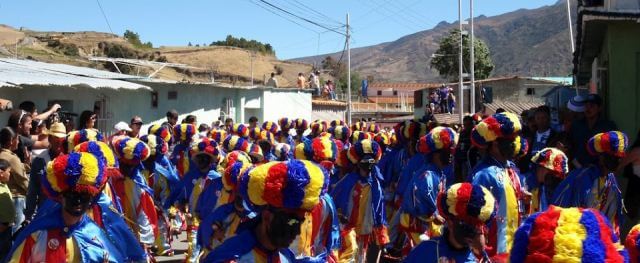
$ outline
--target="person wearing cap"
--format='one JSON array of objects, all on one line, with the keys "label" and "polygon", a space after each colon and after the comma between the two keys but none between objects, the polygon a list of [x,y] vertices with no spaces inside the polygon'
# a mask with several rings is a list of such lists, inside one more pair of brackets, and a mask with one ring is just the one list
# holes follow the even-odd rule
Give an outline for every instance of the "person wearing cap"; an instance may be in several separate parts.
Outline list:
[{"label": "person wearing cap", "polygon": [[49,147],[40,154],[34,158],[31,164],[30,178],[27,192],[26,201],[25,217],[27,221],[30,221],[33,217],[38,208],[46,198],[40,189],[41,189],[41,185],[40,178],[46,174],[46,166],[48,162],[54,159],[61,154],[65,138],[67,136],[64,124],[57,122],[52,124],[50,128],[45,132],[48,135]]},{"label": "person wearing cap", "polygon": [[109,136],[107,140],[111,147],[113,147],[113,143],[118,140],[124,137],[128,137],[128,133],[131,132],[131,129],[127,123],[121,121],[121,122],[116,123],[114,126],[113,135]]},{"label": "person wearing cap", "polygon": [[182,178],[188,173],[190,167],[190,163],[189,152],[193,138],[196,135],[197,131],[195,126],[191,124],[180,124],[173,127],[173,136],[177,143],[173,149],[170,156],[170,160],[176,168],[178,172],[179,177]]},{"label": "person wearing cap", "polygon": [[596,161],[586,166],[572,170],[554,191],[552,204],[561,207],[576,207],[591,208],[601,211],[613,224],[614,229],[618,234],[623,218],[622,194],[614,174],[621,160],[625,155],[626,150],[628,146],[628,137],[623,132],[617,131],[608,131],[610,132],[599,133],[592,137],[587,144],[587,152],[594,157]]},{"label": "person wearing cap", "polygon": [[139,138],[140,136],[140,131],[143,124],[144,124],[140,116],[135,116],[131,119],[130,124],[130,130],[128,133],[129,137],[135,138]]},{"label": "person wearing cap", "polygon": [[569,172],[568,163],[568,158],[563,152],[556,148],[544,148],[534,155],[531,159],[534,167],[530,172],[525,175],[523,185],[532,195],[530,205],[528,210],[528,214],[544,211],[547,209],[553,197],[553,193],[561,181],[566,177]]},{"label": "person wearing cap", "polygon": [[[197,240],[203,251],[201,258],[206,257],[209,252],[221,244],[226,240],[236,235],[238,231],[242,231],[250,220],[255,217],[255,214],[249,207],[238,192],[238,185],[239,177],[248,172],[253,168],[250,158],[247,154],[241,151],[233,151],[226,156],[220,164],[218,168],[222,175],[223,190],[218,194],[217,203],[213,204],[208,204],[205,206],[216,208],[208,213],[200,212],[202,221],[198,229]],[[199,204],[209,203],[210,201],[200,199]],[[203,193],[200,198],[207,197],[207,193]],[[215,196],[215,194],[208,194]],[[210,200],[214,198],[207,198]]]},{"label": "person wearing cap", "polygon": [[[290,145],[291,149],[295,149],[296,144],[294,139],[292,135],[289,133],[291,129],[295,129],[295,124],[292,119],[290,119],[285,117],[278,120],[278,124],[280,128],[280,133],[279,131],[276,135],[276,140],[280,143],[286,143]],[[290,157],[293,158],[293,152],[294,151],[290,152]]]},{"label": "person wearing cap", "polygon": [[142,172],[145,179],[147,179],[147,184],[153,189],[153,198],[158,218],[158,234],[155,238],[154,244],[157,250],[156,255],[173,255],[173,250],[171,246],[171,228],[169,222],[169,210],[165,205],[169,197],[171,187],[179,182],[179,177],[175,168],[170,162],[167,157],[168,145],[162,138],[151,134],[140,136],[140,140],[147,144],[150,150],[150,155],[148,159],[143,161],[144,169]]},{"label": "person wearing cap", "polygon": [[276,161],[286,161],[290,159],[290,155],[291,149],[290,145],[285,143],[277,143],[274,148],[274,154],[276,158],[275,162]]},{"label": "person wearing cap", "polygon": [[8,262],[126,262],[133,261],[120,252],[115,244],[119,240],[114,240],[93,221],[87,217],[86,212],[96,200],[97,196],[105,185],[107,178],[104,173],[104,161],[89,153],[73,153],[57,157],[47,165],[47,174],[42,177],[43,189],[49,198],[61,204],[50,208],[46,217],[40,217],[35,220],[19,233],[9,254]]},{"label": "person wearing cap", "polygon": [[519,117],[512,113],[504,112],[496,114],[481,121],[472,129],[471,140],[473,145],[486,151],[486,157],[477,164],[471,174],[470,181],[475,185],[479,185],[489,189],[497,201],[497,216],[489,222],[488,240],[486,249],[490,256],[509,254],[514,234],[519,223],[521,214],[520,207],[520,199],[523,193],[520,187],[520,180],[512,160],[516,154],[515,140],[522,128]]},{"label": "person wearing cap", "polygon": [[417,245],[424,240],[442,235],[440,229],[443,222],[441,218],[434,215],[436,211],[436,198],[440,190],[445,188],[453,182],[451,167],[452,156],[458,140],[458,135],[453,129],[446,127],[436,127],[425,136],[421,137],[417,145],[417,149],[418,153],[425,155],[426,164],[415,175],[412,179],[404,195],[399,213],[400,214],[399,231],[405,234],[408,240],[405,246],[411,248]]},{"label": "person wearing cap", "polygon": [[[301,234],[290,246],[291,250],[298,256],[314,256],[324,251],[328,252],[329,261],[334,262],[338,262],[338,251],[340,247],[340,228],[335,204],[328,192],[328,183],[323,189],[323,193],[321,196],[320,203],[305,215],[305,220],[301,226]],[[327,175],[332,176],[337,155],[339,148],[334,140],[326,137],[318,137],[311,140],[307,140],[297,145],[294,155],[299,160],[307,160],[311,161],[325,169]]]},{"label": "person wearing cap", "polygon": [[607,218],[595,209],[573,208],[563,208],[551,206],[545,211],[534,214],[527,218],[517,231],[511,252],[508,260],[513,263],[534,262],[613,262],[620,263],[629,262],[629,255],[622,245],[618,236],[612,228]]},{"label": "person wearing cap", "polygon": [[157,226],[158,219],[153,198],[153,191],[147,183],[143,173],[145,168],[143,162],[148,159],[151,151],[147,144],[136,138],[124,137],[114,142],[114,152],[118,158],[120,171],[123,176],[119,178],[112,177],[111,180],[115,194],[121,202],[124,217],[128,219],[127,222],[130,228],[138,238],[139,242],[148,250],[155,243],[155,238],[159,233]]},{"label": "person wearing cap", "polygon": [[356,233],[357,246],[354,250],[353,259],[357,262],[366,262],[368,246],[373,241],[378,247],[383,248],[389,243],[389,238],[386,220],[382,182],[382,176],[376,164],[380,159],[382,153],[379,145],[374,141],[367,139],[354,143],[348,152],[348,158],[357,168],[337,182],[331,194],[338,210],[338,215],[341,220],[343,230],[352,230]]},{"label": "person wearing cap", "polygon": [[295,262],[299,260],[307,260],[311,262],[326,262],[324,253],[314,258],[296,259],[295,255],[288,248],[300,233],[300,226],[304,220],[304,214],[312,210],[320,202],[322,191],[328,181],[328,177],[323,169],[309,161],[292,160],[285,162],[272,162],[259,166],[240,176],[238,190],[244,199],[261,211],[251,226],[233,236],[209,253],[202,261],[215,263],[220,262]]},{"label": "person wearing cap", "polygon": [[296,133],[296,135],[294,139],[296,144],[302,143],[306,138],[304,134],[308,128],[309,130],[309,124],[307,120],[302,118],[298,118],[292,121],[295,127]]},{"label": "person wearing cap", "polygon": [[615,123],[602,117],[603,100],[598,94],[590,94],[586,97],[585,102],[584,119],[574,121],[569,132],[571,140],[571,156],[575,159],[571,162],[577,167],[587,166],[590,164],[598,162],[596,157],[589,155],[586,147],[588,140],[597,134],[618,129]]},{"label": "person wearing cap", "polygon": [[446,262],[475,262],[489,260],[481,245],[484,241],[485,224],[495,218],[496,208],[495,199],[489,190],[481,186],[468,183],[457,183],[439,193],[437,197],[437,211],[445,220],[446,224],[442,231],[442,236],[422,242],[409,253],[403,262],[423,262],[427,263]]}]

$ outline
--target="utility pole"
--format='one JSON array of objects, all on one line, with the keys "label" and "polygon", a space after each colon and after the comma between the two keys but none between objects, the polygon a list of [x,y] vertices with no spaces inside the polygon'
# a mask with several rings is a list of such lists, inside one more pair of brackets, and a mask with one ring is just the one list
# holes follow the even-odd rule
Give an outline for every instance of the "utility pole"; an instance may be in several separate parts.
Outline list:
[{"label": "utility pole", "polygon": [[347,122],[350,126],[352,122],[352,115],[351,82],[351,64],[350,41],[350,36],[349,17],[349,13],[347,13],[346,18],[346,37],[347,59],[347,65],[348,63],[347,71],[348,69],[347,76],[348,81],[347,86],[347,94],[348,98],[347,105],[348,103],[347,114]]},{"label": "utility pole", "polygon": [[[573,34],[572,24],[571,11],[570,0],[566,0],[567,16],[568,25],[570,37],[570,45],[572,54],[572,56],[575,51],[574,39]],[[578,90],[576,77],[577,76],[573,75],[573,84],[575,88],[576,94],[577,96],[578,94]]]},{"label": "utility pole", "polygon": [[464,110],[463,75],[463,48],[462,15],[462,4],[461,0],[458,0],[458,5],[459,27],[459,79],[458,94],[459,108],[458,106],[459,112],[459,123],[462,124],[464,116]]},{"label": "utility pole", "polygon": [[251,86],[255,85],[254,84],[254,75],[253,64],[255,56],[255,52],[254,51],[250,51],[250,55],[251,63],[250,67],[251,73]]},{"label": "utility pole", "polygon": [[470,0],[470,114],[474,114],[476,111],[476,107],[475,102],[476,104],[475,87],[475,68],[474,35],[474,18],[473,11],[474,7],[473,0]]}]

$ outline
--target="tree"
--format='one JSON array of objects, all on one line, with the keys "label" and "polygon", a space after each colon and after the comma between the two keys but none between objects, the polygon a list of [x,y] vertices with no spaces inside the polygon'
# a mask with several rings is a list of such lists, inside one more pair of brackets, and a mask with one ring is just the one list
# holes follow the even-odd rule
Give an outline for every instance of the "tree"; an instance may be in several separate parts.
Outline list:
[{"label": "tree", "polygon": [[153,48],[153,44],[150,42],[143,43],[141,42],[139,34],[130,30],[126,30],[123,35],[124,38],[130,43],[134,46],[138,48]]},{"label": "tree", "polygon": [[188,42],[188,47],[192,47],[194,45],[190,42]]},{"label": "tree", "polygon": [[[448,35],[441,40],[439,47],[430,63],[431,68],[435,68],[439,73],[442,78],[452,81],[458,80],[459,68],[459,29],[455,29],[450,31]],[[490,56],[490,52],[485,42],[477,38],[474,41],[474,58],[475,56],[474,70],[476,79],[483,79],[489,77],[494,67]],[[469,72],[470,58],[470,43],[469,36],[463,34],[463,62],[464,72]]]},{"label": "tree", "polygon": [[[329,73],[335,80],[336,94],[347,94],[348,74],[347,68],[345,64],[335,60],[332,56],[327,56],[321,63],[321,69],[329,71]],[[351,84],[352,94],[360,94],[361,78],[358,72],[352,71],[351,74]]]}]

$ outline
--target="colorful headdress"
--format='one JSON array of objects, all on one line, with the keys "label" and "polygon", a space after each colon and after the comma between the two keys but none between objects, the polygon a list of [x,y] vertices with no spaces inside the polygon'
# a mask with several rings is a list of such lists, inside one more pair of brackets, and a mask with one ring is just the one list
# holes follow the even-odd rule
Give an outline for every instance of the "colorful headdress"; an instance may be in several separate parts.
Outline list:
[{"label": "colorful headdress", "polygon": [[278,160],[283,161],[285,161],[289,159],[289,154],[291,151],[291,147],[289,144],[285,143],[278,143],[275,145],[274,152],[274,153]]},{"label": "colorful headdress", "polygon": [[524,156],[528,154],[529,149],[529,145],[528,140],[521,136],[517,136],[514,140],[514,156],[518,158],[524,157]]},{"label": "colorful headdress", "polygon": [[293,122],[291,119],[284,117],[286,118],[280,118],[278,121],[278,125],[280,126],[281,130],[288,130],[293,128]]},{"label": "colorful headdress", "polygon": [[261,135],[259,134],[263,131],[262,128],[258,127],[253,127],[255,128],[249,129],[248,133],[248,137],[252,139],[253,141],[257,141],[259,136]]},{"label": "colorful headdress", "polygon": [[355,164],[359,163],[363,159],[368,157],[376,161],[376,162],[380,160],[382,153],[380,146],[376,142],[369,139],[364,139],[366,140],[359,141],[355,143],[349,148],[348,157],[351,162]]},{"label": "colorful headdress", "polygon": [[241,123],[237,123],[232,126],[231,131],[232,134],[235,135],[239,136],[243,138],[248,138],[249,136],[249,130],[247,126]]},{"label": "colorful headdress", "polygon": [[346,126],[342,126],[338,125],[340,126],[334,126],[329,128],[328,131],[336,139],[345,142],[351,137],[351,130]]},{"label": "colorful headdress", "polygon": [[621,158],[625,156],[625,153],[628,146],[628,138],[626,134],[622,132],[618,131],[610,131],[608,132],[600,133],[590,138],[587,144],[587,150],[591,155],[606,154]]},{"label": "colorful headdress", "polygon": [[630,262],[632,263],[636,263],[640,262],[640,224],[639,224],[635,226],[634,226],[628,234],[625,240],[625,246],[629,254]]},{"label": "colorful headdress", "polygon": [[261,130],[261,131],[255,139],[256,143],[258,141],[265,140],[269,142],[272,146],[275,145],[276,141],[275,136],[274,134],[269,132],[265,130]]},{"label": "colorful headdress", "polygon": [[102,190],[108,179],[104,172],[105,166],[104,160],[90,153],[79,152],[59,156],[47,164],[47,171],[42,180],[42,187],[45,193],[53,199],[58,201],[61,194],[67,191],[81,192],[96,196]]},{"label": "colorful headdress", "polygon": [[274,122],[270,121],[267,121],[263,123],[262,127],[263,129],[268,131],[274,134],[275,134],[278,132],[279,128],[278,124]]},{"label": "colorful headdress", "polygon": [[103,141],[104,139],[103,135],[98,131],[94,129],[84,129],[80,130],[74,131],[69,132],[65,140],[64,146],[67,153],[75,148],[75,146],[88,141]]},{"label": "colorful headdress", "polygon": [[476,124],[482,121],[483,119],[483,117],[481,113],[476,113],[471,116],[472,119],[474,124]]},{"label": "colorful headdress", "polygon": [[193,140],[193,136],[198,133],[197,132],[195,125],[191,124],[181,124],[174,126],[174,137],[182,143],[189,143]]},{"label": "colorful headdress", "polygon": [[342,120],[334,120],[330,122],[330,127],[345,126],[346,126],[344,121]]},{"label": "colorful headdress", "polygon": [[546,168],[554,172],[554,175],[564,180],[569,171],[568,164],[568,159],[566,155],[561,150],[554,148],[545,148],[540,150],[536,155],[532,157],[531,162],[538,165]]},{"label": "colorful headdress", "polygon": [[150,126],[148,130],[148,134],[152,134],[158,137],[163,139],[167,144],[171,144],[173,139],[172,137],[172,133],[169,127],[166,126],[161,124],[155,124]]},{"label": "colorful headdress", "polygon": [[311,134],[315,137],[320,135],[321,133],[326,131],[327,128],[323,122],[319,121],[314,121],[316,122],[312,122],[310,126],[311,130]]},{"label": "colorful headdress", "polygon": [[438,196],[437,203],[439,214],[447,220],[459,220],[468,224],[476,226],[482,225],[489,221],[495,216],[496,210],[496,202],[494,197],[491,192],[482,186],[468,183],[458,183],[451,186],[445,191],[440,192]]},{"label": "colorful headdress", "polygon": [[332,139],[319,137],[311,140],[305,140],[304,142],[297,145],[294,154],[295,158],[301,160],[309,160],[318,163],[325,161],[334,162],[336,158],[338,150],[336,143]]},{"label": "colorful headdress", "polygon": [[114,147],[114,151],[122,163],[130,164],[134,165],[139,163],[147,159],[150,155],[150,149],[145,143],[140,140],[136,138],[127,137],[123,137],[115,142],[113,146]]},{"label": "colorful headdress", "polygon": [[107,167],[118,167],[118,161],[110,147],[106,143],[99,141],[88,141],[80,144],[76,146],[73,150],[75,152],[83,152],[90,153],[99,158],[103,159],[105,163],[103,164]]},{"label": "colorful headdress", "polygon": [[190,150],[190,157],[193,158],[197,155],[201,154],[205,154],[210,156],[214,162],[217,162],[219,158],[219,152],[218,145],[214,140],[206,137],[199,140],[194,144],[193,145]]},{"label": "colorful headdress", "polygon": [[240,161],[248,164],[252,164],[250,156],[245,152],[241,151],[233,151],[229,153],[227,153],[227,154],[222,160],[219,165],[222,169],[223,170],[232,165],[236,162]]},{"label": "colorful headdress", "polygon": [[350,142],[353,144],[359,141],[365,140],[368,139],[372,139],[372,137],[370,133],[361,131],[354,131],[351,136]]},{"label": "colorful headdress", "polygon": [[380,126],[376,125],[378,124],[370,123],[367,127],[366,131],[372,133],[376,134],[380,132]]},{"label": "colorful headdress", "polygon": [[421,137],[426,135],[428,131],[428,126],[424,123],[414,121],[410,121],[405,123],[402,127],[401,135],[402,135],[404,141],[419,140],[420,138]]},{"label": "colorful headdress", "polygon": [[166,142],[161,138],[157,136],[152,134],[148,134],[141,137],[139,138],[145,143],[146,143],[150,150],[150,156],[160,156],[165,155],[168,151],[168,146]]},{"label": "colorful headdress", "polygon": [[271,162],[258,166],[240,177],[239,188],[245,200],[249,201],[253,204],[260,206],[269,205],[273,207],[297,210],[310,210],[316,206],[319,202],[320,196],[328,185],[328,177],[323,169],[309,161],[293,160],[285,162]]},{"label": "colorful headdress", "polygon": [[232,163],[231,165],[227,165],[224,171],[221,179],[222,179],[223,186],[227,191],[231,191],[236,189],[239,177],[251,168],[252,166],[250,162],[237,161]]},{"label": "colorful headdress", "polygon": [[249,149],[248,154],[252,157],[258,162],[262,162],[264,159],[264,155],[262,150],[258,143],[252,143],[249,145]]},{"label": "colorful headdress", "polygon": [[450,152],[455,149],[459,138],[457,133],[453,129],[446,127],[437,127],[432,129],[428,134],[420,138],[420,139],[416,146],[418,152],[424,154],[430,154],[436,151],[441,150],[447,150]]},{"label": "colorful headdress", "polygon": [[214,140],[219,144],[222,144],[225,138],[227,138],[227,131],[223,129],[215,129],[210,131],[209,137]]},{"label": "colorful headdress", "polygon": [[383,147],[387,147],[391,144],[389,136],[386,132],[380,132],[375,135],[373,139],[375,141],[381,146]]},{"label": "colorful headdress", "polygon": [[236,150],[243,151],[248,153],[249,149],[249,141],[245,139],[235,135],[231,135],[233,136],[228,136],[223,142],[223,149],[227,152],[231,152]]},{"label": "colorful headdress", "polygon": [[352,168],[353,165],[349,159],[348,155],[349,149],[343,149],[338,152],[335,164],[336,164],[336,166],[344,169],[348,169]]},{"label": "colorful headdress", "polygon": [[364,122],[356,122],[351,125],[351,129],[353,132],[358,131],[365,131],[366,123]]},{"label": "colorful headdress", "polygon": [[480,148],[486,148],[488,143],[494,141],[499,138],[505,138],[514,139],[522,129],[521,123],[518,116],[512,113],[504,112],[502,113],[494,114],[494,115],[483,120],[472,129],[471,140],[474,145]]},{"label": "colorful headdress", "polygon": [[308,121],[302,118],[297,118],[299,119],[295,119],[294,124],[295,129],[297,130],[301,130],[303,131],[308,129],[309,128],[309,124]]},{"label": "colorful headdress", "polygon": [[524,224],[519,227],[515,234],[510,257],[510,262],[516,263],[525,262],[628,262],[628,254],[619,243],[619,239],[612,229],[608,219],[595,209],[563,208],[551,206],[546,211],[533,214],[525,220]]}]

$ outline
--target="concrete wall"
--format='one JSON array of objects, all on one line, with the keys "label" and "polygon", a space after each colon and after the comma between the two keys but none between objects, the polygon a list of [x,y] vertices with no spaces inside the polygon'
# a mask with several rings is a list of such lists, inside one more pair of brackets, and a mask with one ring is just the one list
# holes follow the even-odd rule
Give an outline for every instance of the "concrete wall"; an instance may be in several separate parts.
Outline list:
[{"label": "concrete wall", "polygon": [[[59,100],[71,100],[72,108],[67,107],[62,110],[78,113],[84,110],[93,110],[95,101],[104,99],[106,103],[106,114],[98,118],[105,118],[98,127],[101,131],[109,133],[115,123],[122,121],[129,122],[132,116],[137,115],[141,117],[146,124],[143,130],[151,124],[164,122],[167,110],[176,109],[180,114],[179,121],[187,115],[191,114],[196,115],[198,123],[205,123],[210,124],[222,115],[228,116],[228,112],[232,112],[230,117],[237,121],[248,122],[249,116],[257,116],[260,121],[273,120],[285,116],[293,118],[299,117],[311,119],[311,93],[292,90],[251,89],[229,88],[206,85],[196,85],[153,83],[144,83],[154,90],[134,90],[95,89],[86,87],[30,86],[21,89],[5,87],[0,88],[1,97],[14,101],[15,107],[24,100],[31,100],[35,102],[39,110],[45,109],[50,101]],[[0,124],[5,126],[10,112],[1,112],[0,117]],[[158,92],[158,107],[152,107],[152,92]],[[171,90],[177,92],[177,100],[168,100],[168,94]],[[227,101],[231,101],[234,107],[228,107]]]},{"label": "concrete wall", "polygon": [[629,22],[611,22],[608,27],[607,34],[604,45],[607,49],[608,55],[608,87],[604,90],[607,116],[614,121],[622,131],[628,134],[631,140],[635,140],[636,135],[640,127],[640,24]]},{"label": "concrete wall", "polygon": [[327,106],[321,105],[314,105],[313,107],[311,120],[323,120],[327,121],[338,120],[346,120],[346,107]]},{"label": "concrete wall", "polygon": [[261,121],[277,121],[280,117],[299,118],[303,118],[309,120],[312,118],[312,98],[311,93],[294,89],[264,89],[264,98],[263,102],[264,114]]}]

